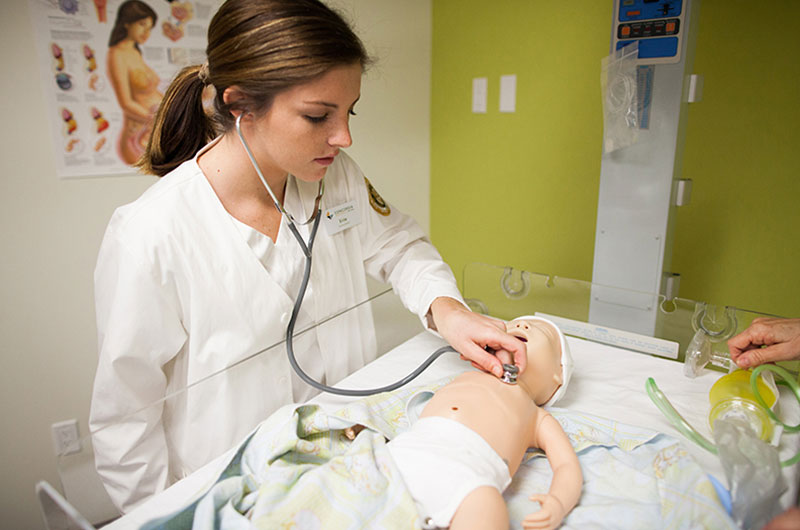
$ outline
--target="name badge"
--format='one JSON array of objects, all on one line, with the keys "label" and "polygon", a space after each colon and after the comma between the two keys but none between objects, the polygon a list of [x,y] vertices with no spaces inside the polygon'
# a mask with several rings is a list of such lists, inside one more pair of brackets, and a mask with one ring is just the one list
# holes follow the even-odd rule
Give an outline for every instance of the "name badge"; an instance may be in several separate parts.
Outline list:
[{"label": "name badge", "polygon": [[353,226],[357,226],[361,221],[361,216],[356,201],[350,201],[342,204],[322,211],[323,218],[322,220],[329,235],[333,235]]}]

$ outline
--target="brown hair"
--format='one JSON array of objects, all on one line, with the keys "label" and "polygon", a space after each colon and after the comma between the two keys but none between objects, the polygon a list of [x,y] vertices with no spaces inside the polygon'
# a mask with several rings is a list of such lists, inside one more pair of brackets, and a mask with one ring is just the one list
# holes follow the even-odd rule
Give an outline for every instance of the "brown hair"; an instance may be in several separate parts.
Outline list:
[{"label": "brown hair", "polygon": [[[115,22],[109,36],[109,48],[115,45],[127,38],[128,32],[126,25],[147,18],[151,18],[154,26],[158,18],[157,13],[147,4],[139,0],[128,0],[119,5]],[[141,53],[138,43],[134,43],[134,47]]]},{"label": "brown hair", "polygon": [[[218,133],[230,130],[234,126],[233,109],[258,115],[267,111],[276,95],[289,88],[311,81],[336,66],[358,63],[365,67],[371,62],[361,41],[339,14],[317,0],[227,0],[212,19],[208,29],[207,64],[187,67],[180,71],[167,90],[156,114],[154,126],[145,153],[137,165],[147,172],[162,176],[190,158]],[[202,94],[206,84],[214,85],[213,117],[203,109]],[[242,97],[228,104],[223,101],[224,90],[232,86],[238,87]]]}]

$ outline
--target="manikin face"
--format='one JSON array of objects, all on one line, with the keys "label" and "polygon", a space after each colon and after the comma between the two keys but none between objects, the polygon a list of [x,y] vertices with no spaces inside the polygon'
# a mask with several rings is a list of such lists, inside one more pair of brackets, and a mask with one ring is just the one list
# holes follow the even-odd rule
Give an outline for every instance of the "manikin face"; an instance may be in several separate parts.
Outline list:
[{"label": "manikin face", "polygon": [[518,383],[526,386],[537,405],[542,405],[550,399],[562,383],[561,348],[558,332],[549,324],[538,320],[517,319],[506,324],[507,332],[525,342],[526,346],[528,364],[524,372],[518,376]]},{"label": "manikin face", "polygon": [[267,112],[259,117],[242,120],[242,129],[264,174],[269,178],[281,178],[290,173],[302,181],[312,182],[321,180],[341,148],[349,147],[352,143],[349,127],[349,119],[360,96],[362,69],[359,63],[334,68],[315,80],[292,88],[278,94]]},{"label": "manikin face", "polygon": [[127,32],[129,38],[139,45],[143,45],[148,39],[154,23],[152,19],[147,17],[125,25]]}]

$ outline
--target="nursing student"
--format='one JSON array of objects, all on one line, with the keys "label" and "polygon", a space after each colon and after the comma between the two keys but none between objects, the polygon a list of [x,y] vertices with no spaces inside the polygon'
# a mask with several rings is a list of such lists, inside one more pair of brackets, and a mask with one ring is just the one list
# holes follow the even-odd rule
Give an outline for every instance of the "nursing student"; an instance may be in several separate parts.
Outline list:
[{"label": "nursing student", "polygon": [[[318,206],[325,212],[343,206],[358,213],[351,224],[339,230],[320,227],[313,247],[313,268],[295,329],[302,330],[368,298],[366,275],[390,283],[407,308],[450,343],[464,359],[501,377],[501,358],[525,368],[524,342],[506,333],[504,323],[470,312],[464,304],[451,271],[417,224],[383,199],[344,150],[352,144],[348,123],[359,101],[362,72],[370,61],[362,43],[339,15],[317,0],[227,0],[213,18],[208,30],[207,63],[182,70],[171,84],[156,115],[153,132],[140,168],[163,177],[134,202],[116,210],[105,233],[95,272],[96,308],[100,350],[90,420],[97,470],[114,502],[124,513],[227,450],[280,405],[307,400],[317,392],[294,375],[281,342],[303,277],[305,257],[251,162],[236,129],[236,120],[258,166],[282,207],[296,219],[300,235],[307,241],[312,224],[303,224],[315,214],[322,178],[325,189]],[[370,311],[361,308],[295,337],[294,346],[300,366],[313,378],[332,385],[376,356],[374,328]],[[276,343],[277,347],[225,372],[227,368]],[[212,91],[214,108],[204,108],[204,95]],[[187,392],[176,392],[202,380]]]}]

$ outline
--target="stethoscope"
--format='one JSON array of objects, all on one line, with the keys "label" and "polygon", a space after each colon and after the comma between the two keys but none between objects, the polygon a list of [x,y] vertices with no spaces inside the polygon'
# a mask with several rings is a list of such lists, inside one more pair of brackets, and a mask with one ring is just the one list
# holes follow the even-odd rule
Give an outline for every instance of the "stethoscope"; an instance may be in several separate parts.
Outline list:
[{"label": "stethoscope", "polygon": [[313,246],[322,215],[320,205],[324,190],[323,178],[320,182],[312,216],[305,222],[300,224],[304,226],[313,222],[308,241],[304,241],[296,226],[297,222],[291,214],[284,209],[271,189],[243,135],[240,124],[243,113],[238,115],[235,121],[235,128],[239,138],[259,178],[271,197],[274,205],[280,214],[286,218],[288,227],[298,243],[306,259],[303,277],[301,284],[286,331],[286,344],[287,354],[290,364],[299,377],[305,382],[318,390],[334,394],[349,396],[366,396],[394,390],[406,384],[417,377],[435,360],[443,353],[456,350],[448,345],[440,348],[433,352],[423,363],[407,376],[389,385],[377,388],[360,390],[336,388],[326,385],[315,380],[303,371],[297,362],[293,349],[293,337],[295,325],[310,277]]}]

